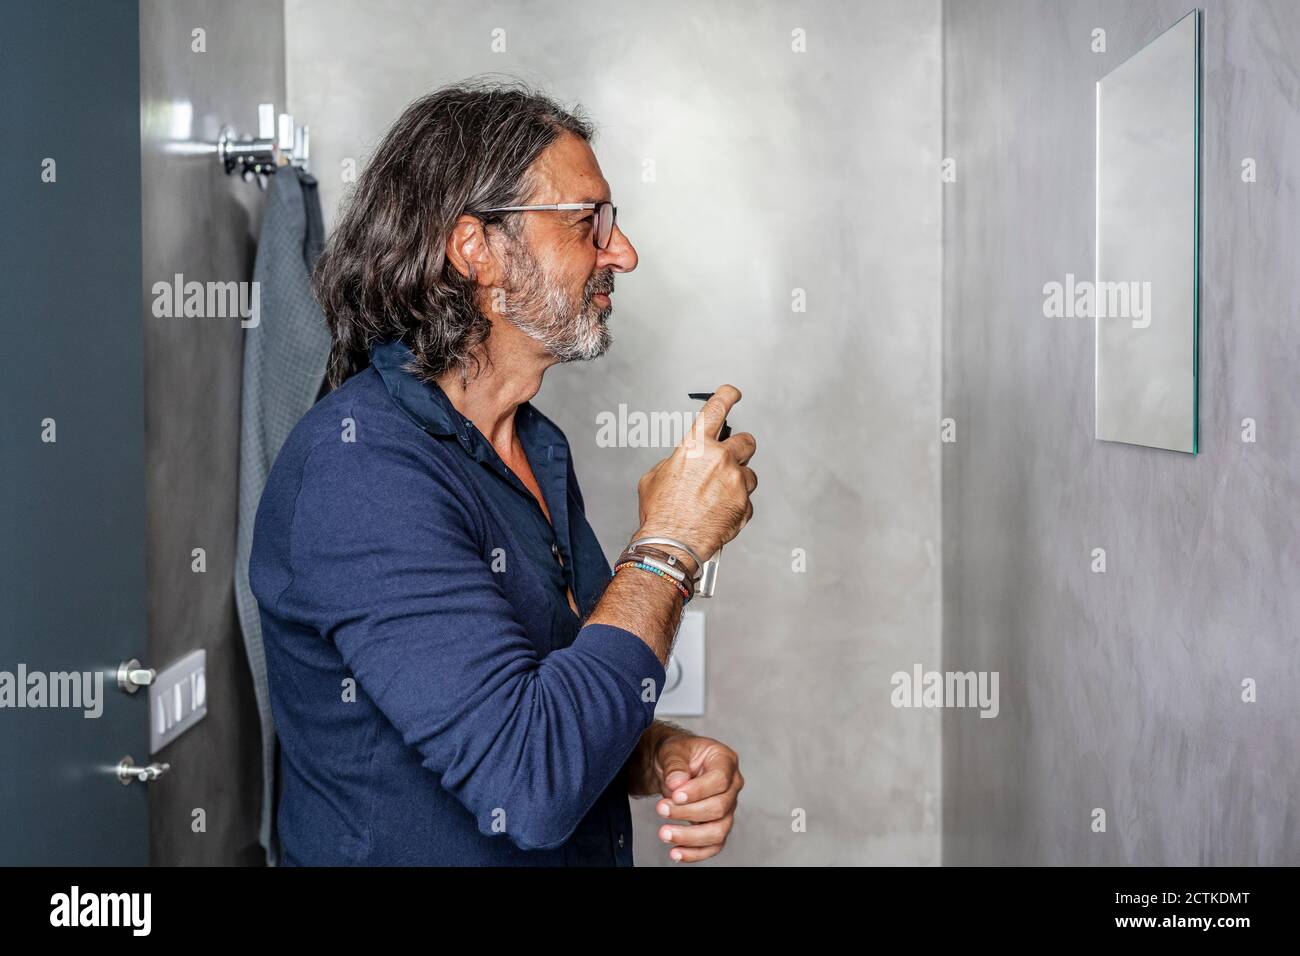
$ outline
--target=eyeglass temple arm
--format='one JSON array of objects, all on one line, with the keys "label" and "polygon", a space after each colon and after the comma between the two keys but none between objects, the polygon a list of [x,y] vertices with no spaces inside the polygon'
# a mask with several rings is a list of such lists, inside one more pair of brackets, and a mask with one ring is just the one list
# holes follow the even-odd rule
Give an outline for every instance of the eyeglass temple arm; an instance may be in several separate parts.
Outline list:
[{"label": "eyeglass temple arm", "polygon": [[593,203],[562,203],[558,204],[548,204],[498,207],[482,210],[482,212],[520,211],[535,210],[568,210],[591,209],[597,208],[599,204]]}]

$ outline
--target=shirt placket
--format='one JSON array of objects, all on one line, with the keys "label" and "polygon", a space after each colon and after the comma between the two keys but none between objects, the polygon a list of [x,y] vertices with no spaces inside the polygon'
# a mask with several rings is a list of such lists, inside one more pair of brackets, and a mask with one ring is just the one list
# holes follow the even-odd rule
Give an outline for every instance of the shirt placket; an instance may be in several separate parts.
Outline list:
[{"label": "shirt placket", "polygon": [[[535,497],[469,420],[462,420],[465,427],[460,434],[462,445],[469,454],[492,469],[528,501],[536,516],[549,529],[551,554],[561,568],[562,576],[582,611],[576,572],[576,564],[572,561],[568,522],[567,491],[567,451],[563,445],[551,444],[543,446],[543,454],[533,454],[531,426],[517,424],[518,432],[531,468],[545,499],[551,518],[549,522]],[[568,607],[567,597],[563,603]]]}]

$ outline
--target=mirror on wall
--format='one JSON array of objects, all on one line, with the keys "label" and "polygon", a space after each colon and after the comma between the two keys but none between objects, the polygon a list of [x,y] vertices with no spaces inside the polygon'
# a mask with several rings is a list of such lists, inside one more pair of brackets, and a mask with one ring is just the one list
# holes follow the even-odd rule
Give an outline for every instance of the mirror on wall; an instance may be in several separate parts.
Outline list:
[{"label": "mirror on wall", "polygon": [[1198,191],[1201,17],[1194,10],[1096,83],[1096,282],[1093,290],[1096,321],[1096,438],[1192,453],[1197,449]]}]

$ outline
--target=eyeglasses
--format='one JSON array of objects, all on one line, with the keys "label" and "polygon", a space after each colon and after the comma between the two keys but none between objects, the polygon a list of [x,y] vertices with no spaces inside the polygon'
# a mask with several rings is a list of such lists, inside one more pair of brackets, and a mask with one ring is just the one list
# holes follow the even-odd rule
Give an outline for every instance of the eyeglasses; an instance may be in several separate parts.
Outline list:
[{"label": "eyeglasses", "polygon": [[498,207],[478,211],[484,213],[542,210],[549,211],[565,211],[587,209],[595,209],[593,237],[596,248],[602,250],[606,248],[612,235],[617,213],[617,209],[609,200],[595,203],[573,203],[541,204]]}]

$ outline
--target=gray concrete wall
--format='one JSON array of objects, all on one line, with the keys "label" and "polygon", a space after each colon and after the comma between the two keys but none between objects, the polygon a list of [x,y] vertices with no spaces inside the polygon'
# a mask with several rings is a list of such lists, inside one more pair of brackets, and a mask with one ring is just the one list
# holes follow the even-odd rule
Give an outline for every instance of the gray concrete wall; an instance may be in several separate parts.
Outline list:
[{"label": "gray concrete wall", "polygon": [[[260,739],[252,682],[235,613],[233,588],[243,330],[238,319],[154,317],[152,285],[181,273],[187,281],[251,281],[263,197],[257,186],[223,174],[214,155],[187,149],[184,144],[216,142],[222,123],[254,135],[258,102],[284,103],[283,12],[280,0],[140,0],[146,458],[148,499],[149,665],[161,668],[194,649],[207,649],[208,716],[161,752],[172,773],[150,788],[151,862],[157,865],[257,864],[265,861],[258,840],[261,787]],[[197,574],[190,568],[195,547],[206,551],[206,572]],[[196,833],[191,826],[196,807],[206,811],[206,832]],[[191,49],[195,29],[205,30],[206,52]]]},{"label": "gray concrete wall", "polygon": [[[517,73],[586,106],[602,127],[595,147],[620,209],[619,221],[642,257],[637,272],[618,278],[611,353],[593,364],[552,368],[536,403],[566,429],[593,524],[612,558],[636,528],[636,480],[667,448],[598,448],[596,418],[601,411],[694,411],[684,393],[732,382],[746,393],[731,422],[757,435],[755,518],[723,555],[718,597],[707,610],[707,715],[681,721],[738,749],[746,780],[736,830],[719,864],[933,864],[939,861],[939,721],[935,712],[891,708],[889,675],[916,662],[939,666],[939,293],[940,14],[938,1],[829,2],[795,9],[779,2],[553,3],[531,7],[499,2],[288,0],[285,9],[290,106],[312,129],[313,162],[329,219],[343,190],[344,161],[360,163],[408,101],[444,83],[486,71]],[[668,863],[656,836],[652,800],[634,804],[638,865]],[[506,52],[491,52],[493,28],[505,29]],[[807,31],[807,53],[791,51],[795,29]],[[791,832],[796,808],[807,813],[807,833]],[[807,312],[790,308],[795,288],[806,290]],[[792,572],[795,548],[807,552],[807,572]],[[654,162],[655,181],[643,180],[647,159]]]},{"label": "gray concrete wall", "polygon": [[[1093,326],[1091,320],[1043,318],[1042,284],[1092,274],[1094,242],[1094,82],[1190,9],[1186,0],[1143,3],[965,0],[945,4],[945,154],[957,159],[959,175],[944,191],[944,412],[958,422],[958,442],[943,446],[944,656],[946,668],[1000,670],[1002,704],[997,720],[951,710],[944,721],[944,862],[962,864],[1294,864],[1300,862],[1300,767],[1293,755],[1300,724],[1300,657],[1295,653],[1300,607],[1300,389],[1300,309],[1294,283],[1300,203],[1300,69],[1300,7],[1284,0],[1205,1],[1200,453],[1197,457],[1093,440]],[[1106,548],[1107,572],[1091,572],[1091,551]],[[1093,28],[1107,30],[1107,52],[1089,49]],[[1242,183],[1241,161],[1257,160],[1257,183]],[[1258,702],[1242,702],[1242,680],[1257,681]],[[1257,421],[1258,442],[1242,442],[1244,418]],[[1093,808],[1107,811],[1106,833],[1091,830]]]}]

